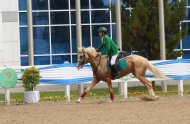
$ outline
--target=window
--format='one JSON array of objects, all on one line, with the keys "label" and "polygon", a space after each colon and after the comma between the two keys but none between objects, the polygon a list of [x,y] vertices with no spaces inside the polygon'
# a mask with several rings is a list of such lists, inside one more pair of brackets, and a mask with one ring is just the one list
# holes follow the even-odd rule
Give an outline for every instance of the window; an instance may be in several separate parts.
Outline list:
[{"label": "window", "polygon": [[69,9],[69,5],[68,0],[50,0],[50,9],[53,10],[58,10],[65,9]]},{"label": "window", "polygon": [[52,56],[52,60],[53,60],[52,64],[61,64],[67,61],[67,62],[71,62],[70,57],[69,55],[54,55],[56,56]]},{"label": "window", "polygon": [[110,14],[109,10],[95,10],[97,11],[93,11],[91,12],[92,16],[92,23],[109,23],[110,21]]},{"label": "window", "polygon": [[[34,65],[54,64],[58,64],[63,63],[66,61],[74,63],[77,62],[77,50],[76,27],[76,17],[75,0],[32,0],[32,5],[33,27],[34,49]],[[109,8],[109,4],[110,0],[80,0],[81,4],[81,13],[82,33],[82,46],[86,47],[90,46],[97,47],[102,42],[98,35],[97,29],[101,26],[106,26],[108,30],[108,35],[111,35],[114,39],[116,35],[111,32],[115,30],[115,23],[112,22],[111,15]],[[21,57],[21,65],[28,65],[28,46],[27,21],[26,0],[19,0],[19,13],[20,35]],[[111,0],[113,5],[115,0]]]},{"label": "window", "polygon": [[[82,9],[89,9],[89,0],[80,0],[81,6],[80,4],[81,8]],[[71,8],[71,9],[75,9],[75,0],[70,0]]]},{"label": "window", "polygon": [[72,62],[73,60],[73,63],[77,63],[77,55],[73,55],[72,58],[73,58]]},{"label": "window", "polygon": [[48,25],[49,24],[48,13],[49,12],[33,12],[33,25]]},{"label": "window", "polygon": [[34,64],[37,65],[49,65],[50,63],[50,57],[48,56],[35,56],[34,59]]},{"label": "window", "polygon": [[187,8],[186,13],[186,19],[189,20],[190,20],[190,8]]},{"label": "window", "polygon": [[188,51],[183,51],[183,58],[188,59],[190,59],[190,50]]},{"label": "window", "polygon": [[[182,45],[183,49],[190,49],[190,28],[188,30],[188,34],[182,38]],[[190,23],[190,22],[188,23],[184,23],[189,25],[187,26],[190,27]]]},{"label": "window", "polygon": [[76,24],[76,11],[71,11],[71,24]]},{"label": "window", "polygon": [[116,41],[116,25],[114,23],[112,26],[112,37],[113,41],[117,42]]},{"label": "window", "polygon": [[183,49],[190,49],[190,34],[185,36],[184,36],[182,40],[182,45]]},{"label": "window", "polygon": [[20,27],[20,51],[21,55],[27,55],[28,53],[28,30],[27,32],[28,28],[24,27]]},{"label": "window", "polygon": [[22,66],[26,66],[29,65],[28,58],[29,57],[21,57],[21,64]]},{"label": "window", "polygon": [[61,12],[51,12],[51,24],[69,24],[69,12],[68,11],[65,11]]},{"label": "window", "polygon": [[48,10],[48,0],[32,0],[32,9],[35,10]]},{"label": "window", "polygon": [[81,23],[90,23],[89,11],[81,11]]},{"label": "window", "polygon": [[27,25],[27,13],[25,12],[20,12],[19,15],[19,24],[22,25]]},{"label": "window", "polygon": [[91,46],[90,41],[90,31],[89,33],[90,29],[90,26],[86,25],[85,25],[83,26],[82,27],[82,37],[83,35],[82,40],[82,45],[83,47],[87,47]]},{"label": "window", "polygon": [[[89,9],[89,0],[82,0],[80,1],[81,3],[81,9]],[[92,1],[93,0],[91,0],[91,1]]]},{"label": "window", "polygon": [[26,0],[19,0],[19,10],[26,10],[27,9],[27,5]]},{"label": "window", "polygon": [[51,36],[52,40],[51,38],[52,46],[52,53],[55,54],[66,53],[70,53],[70,37],[69,26],[52,26],[51,29]]},{"label": "window", "polygon": [[109,0],[91,0],[91,7],[94,8],[108,8],[110,3],[109,4]]},{"label": "window", "polygon": [[72,52],[75,53],[77,52],[77,47],[76,34],[76,26],[72,26],[71,29],[71,35],[72,41],[71,39],[72,45]]},{"label": "window", "polygon": [[35,27],[34,29],[33,27],[33,31],[34,47],[34,54],[48,54],[50,53],[49,38],[49,28],[47,27]]},{"label": "window", "polygon": [[[89,11],[81,11],[81,23],[84,23],[82,24],[86,23],[90,23],[90,18]],[[71,22],[72,24],[76,24],[76,11],[72,11],[71,14]]]}]

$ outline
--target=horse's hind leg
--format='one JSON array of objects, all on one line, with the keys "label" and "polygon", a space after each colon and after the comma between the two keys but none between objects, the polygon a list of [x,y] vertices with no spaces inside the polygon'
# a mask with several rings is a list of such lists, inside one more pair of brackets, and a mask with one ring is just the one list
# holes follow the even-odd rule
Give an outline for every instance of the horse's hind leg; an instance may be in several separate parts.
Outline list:
[{"label": "horse's hind leg", "polygon": [[151,81],[146,78],[142,76],[140,77],[136,77],[147,87],[149,95],[150,95],[154,97],[159,97],[157,96],[156,96],[153,90],[152,83]]}]

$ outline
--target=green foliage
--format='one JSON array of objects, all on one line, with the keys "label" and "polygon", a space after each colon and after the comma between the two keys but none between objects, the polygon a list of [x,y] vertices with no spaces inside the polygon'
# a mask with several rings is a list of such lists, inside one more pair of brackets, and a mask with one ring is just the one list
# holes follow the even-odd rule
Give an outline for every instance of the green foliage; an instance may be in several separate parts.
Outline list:
[{"label": "green foliage", "polygon": [[[159,21],[158,4],[158,0],[123,0],[126,6],[124,7],[129,6],[133,8],[131,14],[129,10],[123,9],[121,14],[122,20],[122,30],[123,50],[132,50],[139,51],[147,54],[144,56],[151,60],[160,59],[160,53],[159,26]],[[182,1],[174,0],[170,3],[169,4],[168,0],[164,0],[164,6],[165,26],[165,30],[166,52],[166,58],[168,59],[172,59],[182,55],[182,51],[174,51],[175,47],[180,43],[180,39],[187,34],[188,27],[184,25],[181,27],[183,27],[181,31],[180,30],[181,23],[180,22],[184,19],[185,15],[186,7],[186,0],[180,0]],[[112,10],[114,10],[113,7]]]},{"label": "green foliage", "polygon": [[21,78],[23,82],[23,87],[24,87],[26,91],[33,91],[38,84],[39,86],[40,77],[41,79],[40,72],[40,71],[34,67],[31,67],[24,69],[24,72],[22,76],[21,77]]}]

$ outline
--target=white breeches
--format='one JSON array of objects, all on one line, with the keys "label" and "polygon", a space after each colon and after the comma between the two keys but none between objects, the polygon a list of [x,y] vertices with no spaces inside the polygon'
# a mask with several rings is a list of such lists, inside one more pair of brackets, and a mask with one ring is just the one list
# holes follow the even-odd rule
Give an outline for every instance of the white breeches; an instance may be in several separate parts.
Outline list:
[{"label": "white breeches", "polygon": [[113,65],[114,65],[118,54],[117,54],[111,57],[111,59],[110,64]]}]

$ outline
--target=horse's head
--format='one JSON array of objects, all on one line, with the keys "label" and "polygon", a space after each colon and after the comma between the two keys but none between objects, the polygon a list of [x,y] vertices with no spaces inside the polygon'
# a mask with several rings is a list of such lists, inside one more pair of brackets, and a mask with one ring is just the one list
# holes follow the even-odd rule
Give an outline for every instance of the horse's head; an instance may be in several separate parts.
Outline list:
[{"label": "horse's head", "polygon": [[92,47],[88,47],[86,48],[78,48],[77,57],[77,68],[80,69],[84,66],[83,65],[91,61],[89,60],[95,58],[98,54],[98,52],[96,52],[96,49]]},{"label": "horse's head", "polygon": [[77,55],[77,68],[80,69],[82,68],[84,64],[88,63],[88,57],[85,52],[85,48],[78,48]]}]

